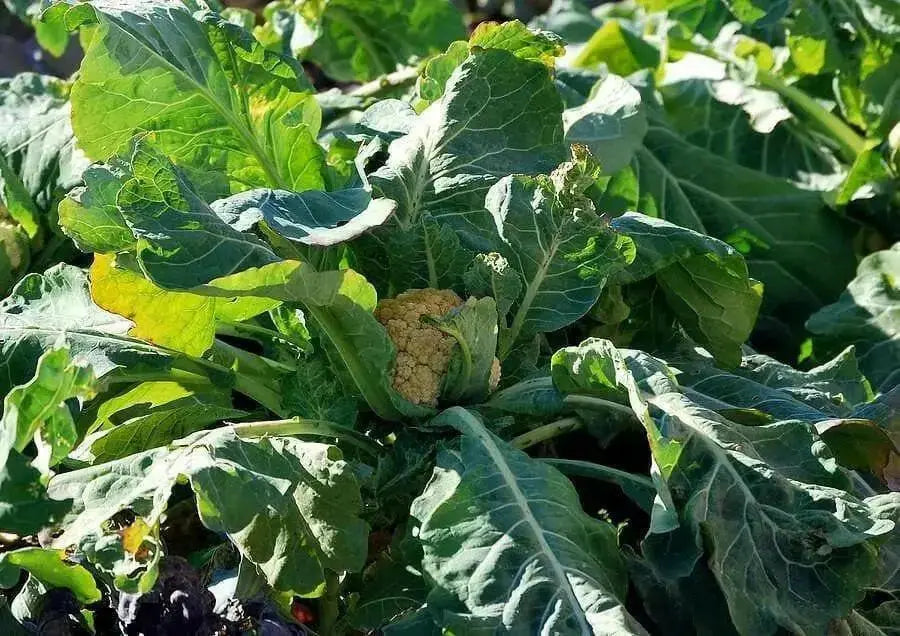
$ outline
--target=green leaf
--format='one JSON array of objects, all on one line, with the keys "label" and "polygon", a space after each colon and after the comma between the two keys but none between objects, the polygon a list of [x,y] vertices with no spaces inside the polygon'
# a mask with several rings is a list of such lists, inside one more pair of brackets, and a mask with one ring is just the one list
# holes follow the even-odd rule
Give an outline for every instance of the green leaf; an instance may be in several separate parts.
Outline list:
[{"label": "green leaf", "polygon": [[563,114],[567,142],[585,144],[606,175],[612,175],[628,165],[642,142],[647,129],[647,119],[641,104],[641,94],[622,78],[615,75],[608,75],[594,86],[589,99],[584,104],[565,110]]},{"label": "green leaf", "polygon": [[814,423],[827,419],[852,417],[852,407],[871,398],[871,390],[860,370],[853,349],[847,349],[834,359],[805,372],[798,371],[765,355],[744,355],[740,366],[725,372],[711,365],[708,356],[685,357],[677,360],[681,383],[693,389],[692,399],[705,406],[727,415],[729,410],[752,409],[766,417],[782,420],[799,420]]},{"label": "green leaf", "polygon": [[[747,168],[793,181],[815,189],[833,188],[833,176],[840,167],[833,151],[814,130],[792,116],[781,100],[771,91],[759,89],[726,77],[725,65],[712,62],[707,58],[689,55],[671,67],[679,66],[679,81],[668,81],[659,87],[668,120],[677,131],[690,143]],[[698,77],[702,59],[715,65],[714,78]]]},{"label": "green leaf", "polygon": [[478,402],[487,397],[491,390],[490,384],[497,346],[498,318],[495,300],[491,298],[474,299],[470,298],[460,307],[451,311],[445,316],[427,321],[441,331],[453,337],[456,341],[441,391],[441,399],[451,404],[458,404]]},{"label": "green leaf", "polygon": [[97,307],[91,300],[87,278],[82,270],[68,265],[57,265],[43,274],[30,274],[19,283],[8,298],[0,302],[0,342],[3,346],[0,361],[7,371],[3,374],[2,391],[6,395],[16,384],[24,384],[33,376],[42,353],[60,345],[68,345],[72,356],[87,363],[99,379],[128,361],[135,364],[132,371],[168,365],[168,356],[148,346],[124,336],[131,326],[131,322]]},{"label": "green leaf", "polygon": [[[107,521],[123,510],[132,510],[150,530],[160,521],[173,486],[181,478],[189,480],[194,491],[201,520],[211,531],[225,533],[247,560],[255,565],[275,590],[305,595],[319,595],[323,589],[326,569],[339,573],[360,570],[365,560],[367,527],[356,515],[361,505],[359,490],[352,472],[336,447],[289,438],[266,438],[256,441],[241,439],[229,427],[211,432],[201,432],[171,445],[105,464],[60,475],[51,480],[48,492],[56,499],[74,498],[74,507],[65,525],[66,531],[54,541],[57,546],[80,545],[98,566],[116,571],[125,560],[128,547]],[[120,576],[116,581],[120,588],[128,581]],[[140,572],[142,565],[135,562],[132,567]]]},{"label": "green leaf", "polygon": [[736,366],[740,361],[742,344],[747,340],[754,326],[763,295],[761,285],[749,277],[743,257],[728,244],[662,220],[635,213],[627,213],[611,221],[611,226],[634,241],[637,253],[635,260],[630,266],[616,275],[617,280],[623,283],[635,282],[655,275],[671,307],[682,326],[697,343],[711,351],[716,358],[728,366]]},{"label": "green leaf", "polygon": [[860,364],[866,375],[878,390],[885,392],[900,384],[900,242],[892,248],[869,255],[860,263],[856,276],[836,302],[821,309],[807,321],[807,328],[828,345],[846,346],[853,343],[860,354]]},{"label": "green leaf", "polygon": [[595,67],[604,63],[611,72],[622,76],[626,76],[642,69],[654,69],[660,64],[660,54],[658,49],[635,34],[620,20],[610,19],[591,37],[573,60],[573,66],[584,68]]},{"label": "green leaf", "polygon": [[247,416],[244,412],[231,407],[229,392],[216,392],[206,387],[190,388],[175,382],[146,382],[138,385],[124,393],[106,400],[99,407],[94,421],[87,424],[88,434],[80,445],[70,454],[71,458],[93,464],[110,461],[167,444],[226,419],[232,420]]},{"label": "green leaf", "polygon": [[32,441],[37,445],[37,455],[34,464],[44,474],[68,455],[78,442],[78,433],[67,400],[76,399],[82,402],[92,398],[95,392],[95,378],[90,368],[72,357],[68,349],[61,347],[46,352],[38,360],[34,378],[27,383],[13,388],[4,399],[3,417],[1,423],[3,440],[14,440],[13,448],[21,454]]},{"label": "green leaf", "polygon": [[255,296],[302,304],[309,316],[325,336],[326,351],[335,365],[345,368],[368,405],[383,419],[398,421],[408,417],[425,417],[434,413],[431,409],[412,404],[393,389],[391,382],[392,370],[396,360],[396,349],[385,329],[374,317],[376,290],[359,274],[352,270],[317,272],[309,266],[293,261],[283,261],[257,270],[250,270],[213,281],[196,292],[218,296]]},{"label": "green leaf", "polygon": [[370,177],[373,186],[385,196],[398,202],[397,216],[402,228],[416,224],[423,215],[429,215],[463,233],[462,242],[466,247],[481,234],[480,226],[485,220],[483,210],[485,193],[497,179],[512,173],[535,174],[549,172],[565,158],[561,117],[562,105],[545,65],[518,58],[504,50],[487,49],[473,52],[451,75],[443,97],[427,108],[414,123],[410,134],[391,143],[387,163]]},{"label": "green leaf", "polygon": [[456,41],[443,53],[431,57],[422,68],[418,82],[418,92],[421,99],[430,103],[442,96],[447,82],[453,72],[466,58],[475,47],[482,49],[498,49],[507,51],[522,59],[541,63],[552,69],[555,65],[556,58],[564,53],[563,41],[556,34],[529,28],[517,20],[502,23],[482,22],[476,27],[470,36],[468,42]]},{"label": "green leaf", "polygon": [[846,237],[849,229],[842,220],[825,208],[819,194],[799,189],[786,181],[744,168],[688,143],[669,129],[657,123],[653,123],[632,167],[636,180],[638,209],[645,213],[733,244],[745,257],[751,276],[765,284],[762,313],[797,329],[798,316],[817,309],[839,293],[840,281],[848,279],[855,260]]},{"label": "green leaf", "polygon": [[602,633],[645,634],[644,630],[622,605],[627,585],[624,564],[617,550],[615,529],[610,524],[592,518],[583,512],[572,484],[556,470],[512,448],[491,434],[477,417],[458,406],[441,414],[435,424],[452,426],[462,433],[458,449],[440,452],[432,481],[412,505],[411,514],[419,524],[418,535],[424,551],[422,569],[436,587],[427,600],[430,611],[440,625],[450,612],[463,612],[457,619],[486,629],[569,634]]},{"label": "green leaf", "polygon": [[478,254],[464,274],[464,280],[467,291],[476,297],[489,296],[494,298],[499,316],[504,319],[521,292],[522,282],[517,273],[509,267],[509,262],[499,253]]},{"label": "green leaf", "polygon": [[191,179],[206,197],[214,198],[257,187],[273,187],[296,191],[323,187],[322,152],[316,143],[320,114],[303,72],[297,64],[266,49],[247,32],[210,11],[193,12],[182,3],[163,0],[96,0],[83,4],[56,4],[44,18],[45,22],[61,23],[71,30],[79,28],[90,33],[83,62],[72,88],[72,125],[81,147],[92,160],[103,161],[124,150],[135,134],[151,133],[158,147],[188,169]]},{"label": "green leaf", "polygon": [[[387,0],[379,2],[361,3],[351,0],[324,0],[316,3],[297,2],[294,7],[277,15],[278,24],[273,20],[262,29],[262,40],[277,41],[276,34],[279,29],[289,38],[285,45],[292,52],[320,66],[329,77],[342,82],[365,81],[390,72],[414,58],[438,52],[465,35],[462,17],[452,3],[441,0]],[[298,21],[288,30],[284,30],[284,20]]]},{"label": "green leaf", "polygon": [[0,555],[0,571],[11,568],[23,569],[48,588],[66,588],[71,590],[80,603],[89,604],[99,601],[102,595],[89,571],[80,565],[65,562],[65,551],[32,547],[34,548],[23,548]]},{"label": "green leaf", "polygon": [[243,193],[215,202],[211,207],[215,213],[242,231],[246,231],[258,222],[263,221],[268,229],[292,241],[315,246],[328,246],[347,241],[354,238],[365,231],[383,224],[394,211],[396,206],[395,202],[384,198],[373,199],[370,192],[363,188],[351,188],[330,193],[314,190],[298,193],[279,190],[255,190]]},{"label": "green leaf", "polygon": [[165,288],[184,289],[204,284],[214,279],[246,269],[258,267],[280,260],[268,246],[252,234],[234,229],[201,198],[181,170],[155,148],[144,142],[137,142],[127,160],[128,177],[118,195],[117,205],[137,240],[136,248],[138,261],[145,274],[159,286]]},{"label": "green leaf", "polygon": [[24,535],[34,534],[47,526],[60,520],[70,507],[71,501],[54,501],[48,498],[45,487],[41,479],[41,473],[29,464],[29,459],[13,449],[4,453],[5,457],[0,470],[0,527],[3,531]]},{"label": "green leaf", "polygon": [[523,280],[523,291],[514,308],[510,328],[501,335],[499,357],[503,360],[520,338],[565,327],[585,315],[598,299],[608,277],[625,267],[634,257],[634,246],[630,239],[609,230],[608,225],[595,213],[592,202],[581,193],[592,183],[597,171],[589,156],[582,155],[558,168],[550,177],[507,177],[498,182],[489,192],[485,203],[496,225],[498,251]]},{"label": "green leaf", "polygon": [[356,629],[376,629],[392,625],[399,619],[408,615],[424,604],[429,589],[422,576],[411,567],[388,556],[384,556],[367,569],[359,599],[352,610],[351,623]]},{"label": "green leaf", "polygon": [[[636,381],[644,397],[630,390],[634,412],[645,412],[645,399],[657,410],[656,422],[647,427],[651,440],[660,434],[666,443],[679,445],[677,456],[650,444],[682,527],[674,533],[651,528],[643,550],[658,571],[687,575],[705,549],[709,566],[725,596],[734,625],[740,633],[774,633],[779,625],[800,632],[824,631],[831,620],[847,614],[858,600],[858,590],[874,582],[879,572],[875,539],[893,532],[893,524],[873,502],[860,500],[840,489],[843,483],[832,459],[821,453],[821,443],[812,424],[794,420],[747,427],[695,402],[696,384],[691,392],[679,389],[665,363],[638,352],[616,352],[607,342],[587,341],[579,348],[567,349],[573,361],[566,367],[606,386]],[[895,494],[882,504],[896,509],[900,500]]]},{"label": "green leaf", "polygon": [[834,455],[840,465],[853,470],[866,471],[877,477],[891,487],[895,477],[891,473],[891,467],[900,464],[900,450],[892,440],[890,434],[872,421],[848,419],[846,420],[825,420],[817,424],[817,431]]},{"label": "green leaf", "polygon": [[75,244],[83,252],[111,253],[130,249],[135,246],[136,240],[117,204],[117,197],[127,176],[124,166],[110,166],[98,164],[87,169],[83,174],[84,186],[73,189],[58,205],[59,223],[62,230]]},{"label": "green leaf", "polygon": [[13,218],[23,225],[30,236],[34,236],[40,226],[46,223],[57,202],[64,192],[78,183],[82,173],[88,166],[88,160],[75,143],[70,120],[69,85],[56,78],[29,73],[25,73],[12,78],[0,80],[0,203],[4,204]]}]

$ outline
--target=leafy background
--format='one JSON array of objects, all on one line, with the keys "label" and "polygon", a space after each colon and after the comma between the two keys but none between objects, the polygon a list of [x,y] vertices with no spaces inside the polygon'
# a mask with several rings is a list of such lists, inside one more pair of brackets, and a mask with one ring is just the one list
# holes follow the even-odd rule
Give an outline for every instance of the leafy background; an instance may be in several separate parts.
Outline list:
[{"label": "leafy background", "polygon": [[[4,400],[0,432],[0,618],[3,633],[305,633],[812,634],[891,635],[900,623],[900,392],[900,5],[894,0],[628,0],[616,3],[510,0],[321,0],[225,3],[190,0],[3,1],[0,16],[0,378]],[[399,347],[379,320],[378,301],[426,286],[472,298],[449,314],[425,319],[452,343],[436,405],[412,403],[394,386]],[[501,369],[499,391],[490,385],[495,360]]]}]

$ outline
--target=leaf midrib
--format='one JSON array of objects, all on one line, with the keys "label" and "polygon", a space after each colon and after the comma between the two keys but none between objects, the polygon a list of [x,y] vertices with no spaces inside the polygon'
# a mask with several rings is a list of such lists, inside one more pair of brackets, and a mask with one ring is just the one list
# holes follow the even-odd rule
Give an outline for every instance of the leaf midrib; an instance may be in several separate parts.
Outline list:
[{"label": "leaf midrib", "polygon": [[[150,52],[151,56],[158,60],[173,73],[187,81],[190,85],[194,86],[203,99],[232,127],[248,145],[274,186],[288,190],[292,189],[290,184],[283,181],[280,174],[260,145],[258,140],[233,113],[220,104],[205,86],[196,81],[192,76],[170,62],[146,42],[137,34],[128,29],[126,24],[106,14],[101,14],[112,24],[116,25],[119,31],[136,42],[144,49]],[[229,82],[232,99],[234,95],[234,86]],[[218,56],[214,56],[217,60],[221,63]],[[228,55],[231,56],[231,48]]]},{"label": "leaf midrib", "polygon": [[559,589],[566,597],[582,628],[582,633],[589,634],[594,632],[584,616],[584,611],[566,574],[565,569],[545,539],[543,529],[531,510],[528,499],[519,487],[515,475],[506,462],[495,441],[476,418],[466,409],[456,407],[457,414],[466,421],[466,428],[474,434],[488,453],[502,479],[520,510],[524,521],[532,533],[542,553],[551,567],[558,581]]}]

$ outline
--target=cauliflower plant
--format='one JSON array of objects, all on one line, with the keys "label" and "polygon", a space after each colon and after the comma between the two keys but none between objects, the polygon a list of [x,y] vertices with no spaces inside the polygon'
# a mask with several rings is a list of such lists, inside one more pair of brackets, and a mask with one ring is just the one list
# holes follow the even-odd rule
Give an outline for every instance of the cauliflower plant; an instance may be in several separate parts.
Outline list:
[{"label": "cauliflower plant", "polygon": [[[437,406],[444,378],[447,373],[456,341],[454,337],[423,321],[423,316],[439,319],[452,310],[463,305],[463,300],[451,290],[419,289],[404,292],[392,299],[381,300],[375,311],[375,317],[386,329],[397,350],[396,364],[392,380],[394,388],[408,401],[420,405]],[[500,382],[500,362],[495,358],[492,366],[490,382],[492,391]]]}]

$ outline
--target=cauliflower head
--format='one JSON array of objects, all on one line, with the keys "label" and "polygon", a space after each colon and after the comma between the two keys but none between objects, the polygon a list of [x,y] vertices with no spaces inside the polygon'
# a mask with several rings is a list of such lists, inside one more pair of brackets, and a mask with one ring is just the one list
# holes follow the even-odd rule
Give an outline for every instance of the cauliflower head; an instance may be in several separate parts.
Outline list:
[{"label": "cauliflower head", "polygon": [[[453,336],[422,320],[426,316],[437,320],[465,303],[454,291],[428,288],[405,291],[394,298],[381,300],[375,310],[375,317],[386,329],[397,351],[396,363],[392,379],[393,388],[411,403],[437,407],[457,340]],[[489,391],[495,390],[499,384],[501,371],[500,361],[495,357],[492,362],[489,381]]]},{"label": "cauliflower head", "polygon": [[447,371],[455,342],[453,337],[421,321],[422,316],[438,318],[462,304],[462,299],[451,290],[419,289],[404,292],[392,299],[381,300],[375,310],[375,317],[386,329],[397,350],[396,364],[392,381],[395,389],[406,399],[415,404],[437,406],[443,378]]}]

